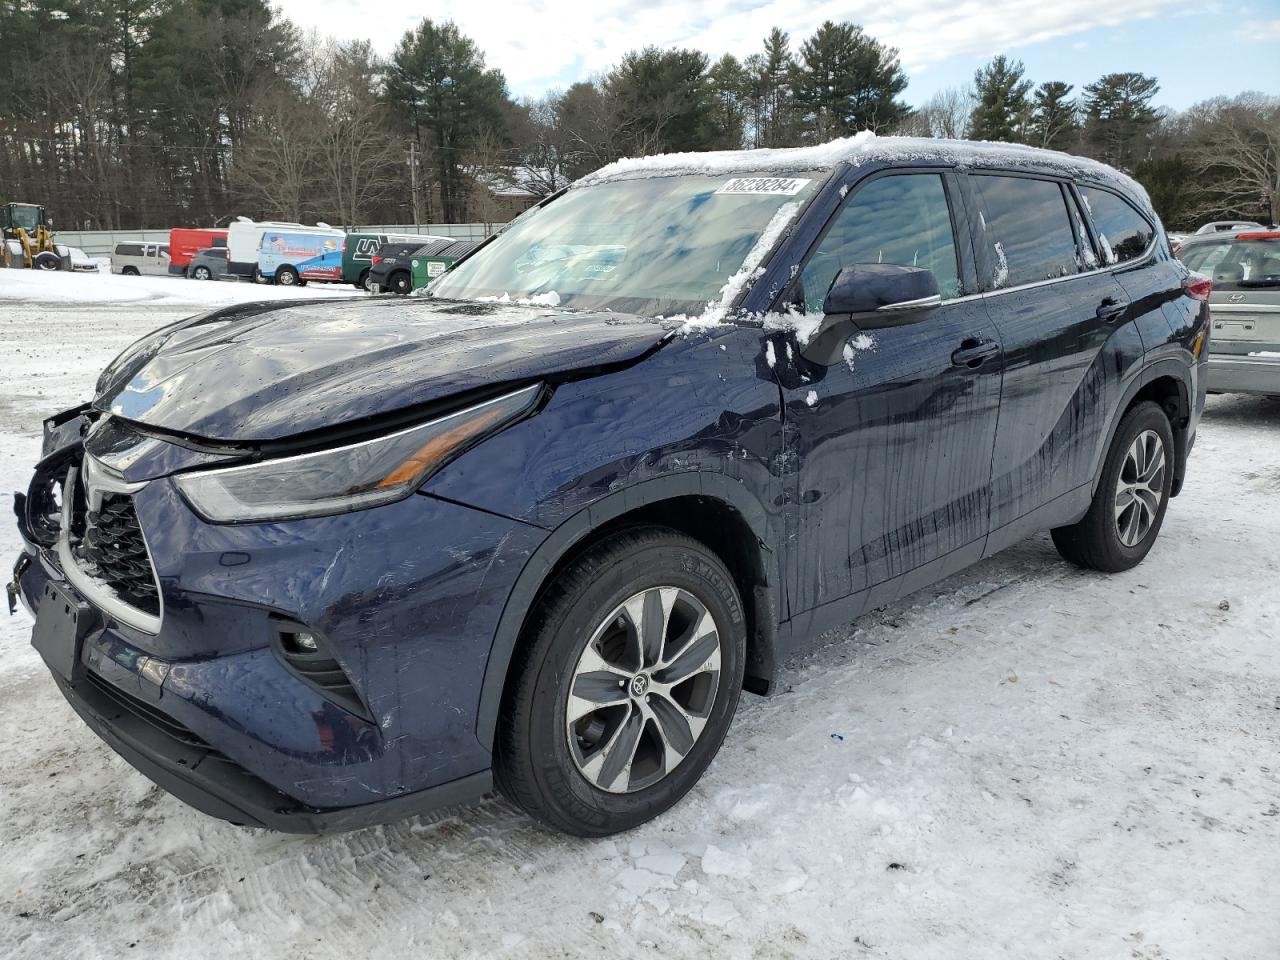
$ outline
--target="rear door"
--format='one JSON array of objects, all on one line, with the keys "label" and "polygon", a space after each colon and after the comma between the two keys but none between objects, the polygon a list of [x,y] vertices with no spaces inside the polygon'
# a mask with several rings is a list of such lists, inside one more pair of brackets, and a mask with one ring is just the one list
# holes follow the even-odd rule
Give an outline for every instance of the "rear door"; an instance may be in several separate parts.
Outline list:
[{"label": "rear door", "polygon": [[1072,512],[1081,490],[1091,486],[1095,453],[1105,436],[1110,412],[1119,401],[1125,378],[1139,367],[1143,354],[1141,339],[1131,322],[1132,310],[1128,296],[1091,243],[1070,184],[1049,177],[1007,172],[982,172],[967,177],[981,214],[975,236],[986,292],[983,297],[1005,349],[1000,419],[993,453],[990,554],[1025,536],[1028,529],[1063,522],[1054,511]]},{"label": "rear door", "polygon": [[[842,356],[825,366],[803,361],[798,342],[773,347],[772,359],[784,389],[786,428],[797,456],[789,499],[795,506],[795,535],[788,538],[791,606],[794,614],[837,603],[842,616],[855,615],[857,602],[883,602],[911,587],[912,572],[929,581],[978,557],[987,531],[991,458],[1000,398],[1000,345],[982,302],[973,292],[972,251],[953,172],[947,170],[915,171],[889,170],[861,182],[834,215],[793,281],[800,294],[791,301],[808,315],[820,314],[826,293],[839,270],[857,263],[890,263],[931,269],[945,302],[911,325],[864,331],[850,325]],[[861,601],[838,602],[857,594]]]}]

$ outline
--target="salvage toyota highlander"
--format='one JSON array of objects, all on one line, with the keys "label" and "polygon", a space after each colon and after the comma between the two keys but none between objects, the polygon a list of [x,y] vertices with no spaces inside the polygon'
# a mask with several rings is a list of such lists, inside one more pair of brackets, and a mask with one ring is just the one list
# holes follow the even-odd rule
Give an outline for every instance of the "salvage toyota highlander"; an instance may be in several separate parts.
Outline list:
[{"label": "salvage toyota highlander", "polygon": [[72,708],[129,763],[196,808],[237,823],[300,832],[345,830],[479,797],[495,786],[540,821],[579,835],[606,835],[667,810],[701,778],[723,741],[743,689],[767,694],[779,662],[804,641],[1047,528],[1065,559],[1096,570],[1123,571],[1144,559],[1183,480],[1204,397],[1209,284],[1177,261],[1143,190],[1125,176],[1093,162],[1035,149],[861,136],[812,149],[679,155],[617,162],[543,202],[415,297],[240,305],[181,321],[139,340],[103,372],[91,401],[45,422],[42,460],[16,506],[24,544],[9,591],[36,616],[32,640]]}]

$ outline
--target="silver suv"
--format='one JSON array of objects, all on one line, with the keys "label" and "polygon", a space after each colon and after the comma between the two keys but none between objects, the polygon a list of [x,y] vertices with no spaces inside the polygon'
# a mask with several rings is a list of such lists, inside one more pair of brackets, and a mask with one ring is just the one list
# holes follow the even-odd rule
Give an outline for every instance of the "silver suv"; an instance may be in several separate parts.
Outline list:
[{"label": "silver suv", "polygon": [[1280,230],[1259,229],[1227,234],[1214,234],[1189,237],[1175,252],[1189,269],[1212,279],[1211,305],[1212,329],[1209,345],[1208,391],[1216,393],[1244,393],[1280,396]]}]

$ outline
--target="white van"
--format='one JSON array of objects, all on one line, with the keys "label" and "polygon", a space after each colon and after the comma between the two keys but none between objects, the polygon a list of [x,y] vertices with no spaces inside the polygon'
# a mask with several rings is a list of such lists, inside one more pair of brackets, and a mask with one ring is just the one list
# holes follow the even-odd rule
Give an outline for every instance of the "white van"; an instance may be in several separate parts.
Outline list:
[{"label": "white van", "polygon": [[169,272],[170,250],[167,244],[140,242],[123,242],[115,244],[111,258],[111,273],[129,276],[148,275],[167,276]]},{"label": "white van", "polygon": [[259,276],[259,257],[264,233],[273,230],[302,231],[310,233],[325,232],[344,237],[344,232],[323,223],[310,226],[294,222],[256,221],[238,216],[228,227],[227,245],[228,251],[228,272],[230,276],[256,280]]}]

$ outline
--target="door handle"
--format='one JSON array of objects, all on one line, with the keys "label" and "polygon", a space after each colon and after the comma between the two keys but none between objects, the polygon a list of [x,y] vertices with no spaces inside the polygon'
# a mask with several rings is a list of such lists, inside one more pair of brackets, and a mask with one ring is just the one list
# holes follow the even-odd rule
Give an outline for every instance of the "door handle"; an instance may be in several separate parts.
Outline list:
[{"label": "door handle", "polygon": [[1102,300],[1096,310],[1096,316],[1100,319],[1107,321],[1112,321],[1117,319],[1123,315],[1128,308],[1128,303],[1109,296]]},{"label": "door handle", "polygon": [[976,368],[980,366],[990,357],[997,355],[1000,351],[1000,345],[994,341],[985,341],[972,338],[968,338],[962,342],[959,348],[952,353],[951,360],[953,365],[971,368]]}]

